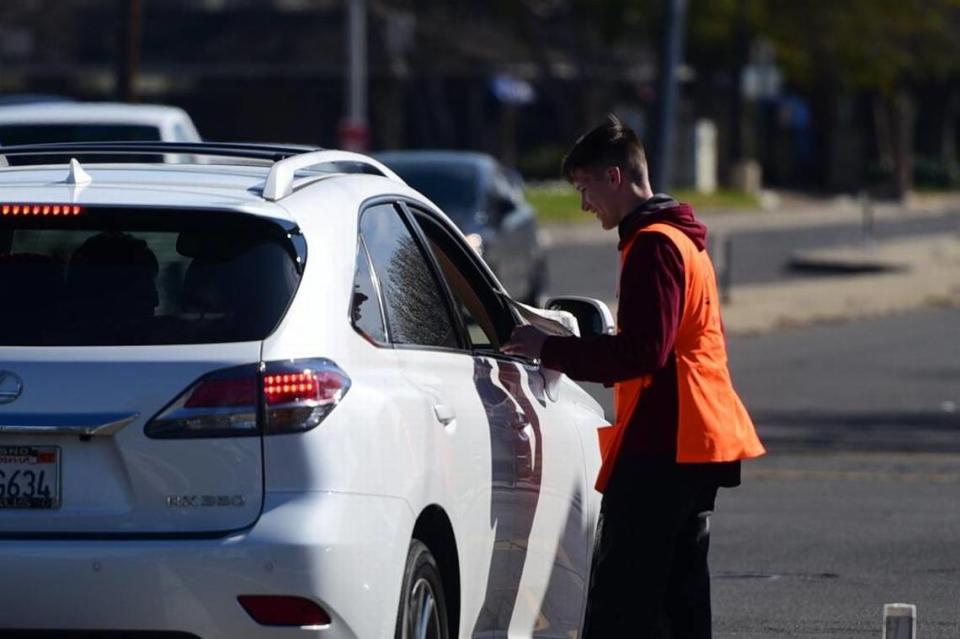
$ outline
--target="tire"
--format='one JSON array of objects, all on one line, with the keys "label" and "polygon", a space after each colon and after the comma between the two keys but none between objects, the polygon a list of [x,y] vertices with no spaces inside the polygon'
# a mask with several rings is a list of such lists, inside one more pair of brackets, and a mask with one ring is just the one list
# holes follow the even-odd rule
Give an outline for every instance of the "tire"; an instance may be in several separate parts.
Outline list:
[{"label": "tire", "polygon": [[449,633],[446,604],[441,577],[435,560],[426,545],[415,539],[410,543],[403,579],[395,633],[395,639],[449,639]]}]

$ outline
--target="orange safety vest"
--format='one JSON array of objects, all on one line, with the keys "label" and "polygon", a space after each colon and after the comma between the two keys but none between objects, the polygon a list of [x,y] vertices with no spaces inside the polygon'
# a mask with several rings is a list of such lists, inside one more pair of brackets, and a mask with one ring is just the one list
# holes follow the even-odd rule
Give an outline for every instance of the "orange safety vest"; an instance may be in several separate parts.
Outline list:
[{"label": "orange safety vest", "polygon": [[[727,462],[757,457],[765,453],[748,413],[733,388],[729,373],[714,270],[706,251],[700,251],[694,243],[682,230],[665,223],[655,223],[643,228],[628,241],[621,251],[620,264],[622,269],[629,251],[639,233],[661,233],[672,241],[681,254],[684,270],[684,303],[674,349],[676,363],[679,405],[678,410],[677,463]],[[651,375],[614,384],[615,425],[598,429],[603,462],[596,483],[597,490],[603,492],[610,478],[623,441],[625,428],[644,390],[652,381]]]}]

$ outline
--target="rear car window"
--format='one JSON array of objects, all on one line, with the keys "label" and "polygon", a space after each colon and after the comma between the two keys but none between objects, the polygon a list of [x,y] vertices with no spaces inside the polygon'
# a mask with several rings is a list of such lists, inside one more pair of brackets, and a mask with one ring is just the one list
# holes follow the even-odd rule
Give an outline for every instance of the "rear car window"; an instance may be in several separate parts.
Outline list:
[{"label": "rear car window", "polygon": [[261,340],[277,327],[300,281],[294,249],[284,229],[272,221],[248,215],[213,211],[155,210],[91,208],[69,218],[0,216],[0,345],[144,345],[208,343]]}]

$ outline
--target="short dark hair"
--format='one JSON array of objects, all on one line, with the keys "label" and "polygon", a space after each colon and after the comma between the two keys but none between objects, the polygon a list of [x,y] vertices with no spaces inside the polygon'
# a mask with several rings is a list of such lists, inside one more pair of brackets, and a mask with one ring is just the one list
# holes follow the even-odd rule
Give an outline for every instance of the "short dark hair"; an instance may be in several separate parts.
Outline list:
[{"label": "short dark hair", "polygon": [[637,134],[613,114],[608,114],[605,122],[587,132],[576,141],[562,162],[562,172],[568,181],[572,181],[573,173],[578,170],[601,170],[610,166],[616,166],[628,173],[634,182],[646,182],[648,178],[648,168],[644,148]]}]

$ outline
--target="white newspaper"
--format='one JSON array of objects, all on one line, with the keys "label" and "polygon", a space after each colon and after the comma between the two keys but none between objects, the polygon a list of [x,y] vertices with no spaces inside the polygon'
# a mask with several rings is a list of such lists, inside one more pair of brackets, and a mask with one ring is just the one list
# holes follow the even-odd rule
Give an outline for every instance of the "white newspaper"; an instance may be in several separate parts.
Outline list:
[{"label": "white newspaper", "polygon": [[505,296],[504,297],[509,303],[520,315],[525,322],[536,327],[549,335],[566,337],[567,336],[579,336],[579,329],[576,318],[570,313],[563,311],[539,309],[531,307]]}]

